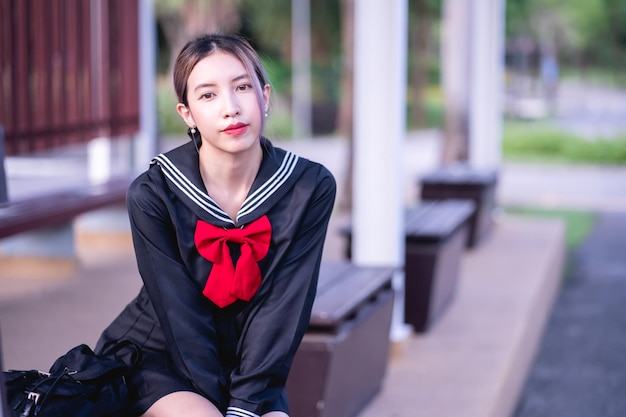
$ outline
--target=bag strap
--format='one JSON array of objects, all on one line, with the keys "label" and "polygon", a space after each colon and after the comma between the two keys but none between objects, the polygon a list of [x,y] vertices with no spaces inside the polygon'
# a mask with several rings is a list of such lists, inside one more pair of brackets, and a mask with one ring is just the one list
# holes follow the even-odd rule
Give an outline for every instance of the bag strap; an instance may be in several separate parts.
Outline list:
[{"label": "bag strap", "polygon": [[[37,400],[35,400],[35,404],[36,408],[34,415],[37,415],[38,413],[43,407],[46,401],[52,393],[55,387],[63,377],[70,377],[72,371],[66,368],[63,373],[56,377],[50,386],[43,399],[42,399],[40,404],[37,404]],[[44,380],[39,383],[28,393],[27,397],[30,398],[31,393],[35,393],[38,399],[40,394],[34,390],[46,380]]]},{"label": "bag strap", "polygon": [[[36,416],[43,406],[49,396],[53,391],[55,387],[63,377],[69,377],[70,372],[66,367],[66,372],[60,374],[54,377],[47,373],[42,372],[41,374],[43,378],[31,387],[26,389],[24,397],[14,406],[14,410],[22,410],[20,416]],[[39,388],[50,381],[52,378],[53,380],[45,393],[38,392]]]}]

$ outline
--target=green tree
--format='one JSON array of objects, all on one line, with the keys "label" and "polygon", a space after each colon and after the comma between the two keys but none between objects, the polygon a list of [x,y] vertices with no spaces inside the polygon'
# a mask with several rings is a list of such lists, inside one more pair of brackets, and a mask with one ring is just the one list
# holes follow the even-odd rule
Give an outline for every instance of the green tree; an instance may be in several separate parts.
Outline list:
[{"label": "green tree", "polygon": [[622,67],[624,63],[626,44],[626,3],[622,0],[569,0],[565,2],[560,0],[508,0],[506,18],[507,38],[512,39],[522,36],[530,37],[541,50],[554,49],[562,61],[583,68],[587,66],[601,66],[615,70]]},{"label": "green tree", "polygon": [[438,67],[438,59],[431,53],[433,44],[434,32],[441,13],[441,0],[411,0],[409,4],[409,51],[408,55],[409,61],[409,98],[410,108],[409,119],[412,125],[419,126],[425,126],[427,121],[424,98],[426,89],[431,80],[429,78],[429,69],[433,62],[433,57]]},{"label": "green tree", "polygon": [[170,53],[168,74],[170,74],[176,56],[184,44],[194,37],[203,33],[216,31],[231,32],[240,29],[240,23],[238,7],[239,0],[155,0],[155,7],[156,16],[165,38],[164,50]]}]

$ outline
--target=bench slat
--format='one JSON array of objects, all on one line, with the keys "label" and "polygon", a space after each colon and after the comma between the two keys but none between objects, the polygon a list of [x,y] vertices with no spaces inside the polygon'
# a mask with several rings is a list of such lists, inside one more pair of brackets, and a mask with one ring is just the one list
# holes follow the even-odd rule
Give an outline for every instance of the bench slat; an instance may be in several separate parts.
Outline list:
[{"label": "bench slat", "polygon": [[51,227],[67,223],[77,216],[86,212],[111,205],[124,203],[130,179],[126,178],[117,178],[105,183],[92,185],[86,188],[62,191],[57,193],[39,195],[35,197],[0,204],[0,238],[34,230],[40,228]]},{"label": "bench slat", "polygon": [[352,315],[356,313],[360,307],[367,302],[384,288],[391,288],[391,280],[393,272],[393,267],[360,267],[347,262],[339,262],[335,263],[326,263],[322,265],[316,299],[314,304],[309,329],[323,329],[334,328],[338,326]]},{"label": "bench slat", "polygon": [[475,203],[470,200],[457,200],[451,199],[449,200],[426,201],[409,210],[406,215],[406,223],[405,228],[407,241],[418,239],[421,241],[429,241],[436,242],[444,240],[452,234],[468,220],[474,211],[476,207]]}]

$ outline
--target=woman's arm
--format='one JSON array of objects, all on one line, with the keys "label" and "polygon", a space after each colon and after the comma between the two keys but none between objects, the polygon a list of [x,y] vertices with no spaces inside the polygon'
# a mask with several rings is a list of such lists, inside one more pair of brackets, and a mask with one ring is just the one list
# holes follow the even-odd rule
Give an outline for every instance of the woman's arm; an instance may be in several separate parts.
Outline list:
[{"label": "woman's arm", "polygon": [[[226,385],[225,376],[220,364],[216,347],[216,332],[211,311],[212,305],[203,295],[191,278],[187,269],[182,261],[175,228],[162,194],[166,191],[148,180],[134,182],[129,191],[127,202],[135,250],[139,271],[154,308],[168,344],[168,349],[177,368],[186,377],[195,383],[199,392],[216,401],[211,395]],[[226,404],[215,404],[222,408]]]},{"label": "woman's arm", "polygon": [[334,203],[336,188],[333,176],[321,166],[316,186],[302,217],[294,238],[274,270],[268,271],[268,277],[271,288],[266,295],[254,300],[255,305],[248,321],[238,348],[241,356],[240,364],[231,375],[231,400],[229,410],[233,412],[233,417],[238,409],[244,409],[260,414],[270,411],[271,403],[282,394],[293,358],[307,328],[316,291],[320,263],[327,227]]}]

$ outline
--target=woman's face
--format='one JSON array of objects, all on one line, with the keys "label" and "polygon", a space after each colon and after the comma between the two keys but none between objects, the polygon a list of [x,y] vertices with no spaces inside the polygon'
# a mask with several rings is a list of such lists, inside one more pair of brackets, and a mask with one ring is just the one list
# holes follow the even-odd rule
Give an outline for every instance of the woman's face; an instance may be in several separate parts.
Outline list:
[{"label": "woman's face", "polygon": [[179,102],[177,110],[188,126],[197,128],[202,133],[203,145],[217,151],[234,154],[243,152],[253,147],[258,141],[261,131],[264,112],[269,102],[270,89],[269,84],[263,87],[263,109],[259,104],[252,80],[241,61],[234,55],[220,51],[216,51],[198,62],[189,75],[187,86],[187,95],[188,107]]}]

